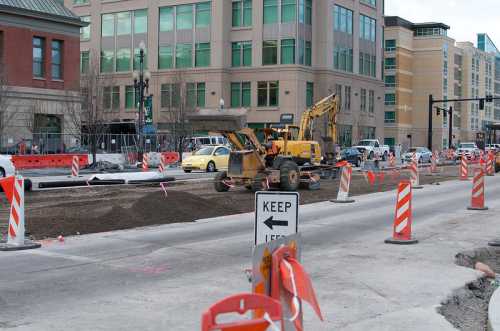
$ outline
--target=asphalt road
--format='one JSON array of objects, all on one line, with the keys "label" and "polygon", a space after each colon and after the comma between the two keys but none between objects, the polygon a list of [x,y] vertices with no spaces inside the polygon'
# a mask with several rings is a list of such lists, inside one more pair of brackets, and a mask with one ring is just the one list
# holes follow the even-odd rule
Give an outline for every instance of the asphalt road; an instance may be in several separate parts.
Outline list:
[{"label": "asphalt road", "polygon": [[[0,252],[0,328],[15,328],[19,330],[198,330],[201,312],[212,303],[228,295],[249,290],[250,286],[242,271],[250,266],[254,224],[253,213],[188,223],[67,238],[65,243],[46,242],[42,249],[12,253]],[[306,321],[311,327],[305,330],[329,330],[338,329],[382,313],[395,310],[397,298],[405,293],[379,294],[375,299],[353,289],[359,281],[349,282],[348,277],[356,277],[356,272],[352,271],[345,275],[346,264],[339,265],[336,256],[347,254],[355,259],[366,255],[370,278],[398,273],[400,269],[376,271],[369,261],[378,259],[378,251],[388,250],[382,242],[391,232],[396,192],[385,192],[356,197],[356,204],[340,205],[327,202],[300,207],[300,228],[303,238],[303,260],[312,277],[322,289],[319,297],[327,323],[315,324],[312,314],[307,314]],[[475,222],[479,221],[478,215],[495,219],[494,210],[500,208],[500,176],[487,179],[488,212],[473,213],[464,210],[469,201],[471,183],[454,181],[414,191],[414,229],[421,242],[417,247],[433,250],[435,235],[430,234],[436,225],[459,219]],[[403,304],[412,308],[417,304],[432,306],[434,298],[424,291]],[[500,236],[498,229],[485,229],[490,236]],[[356,301],[357,308],[344,302],[346,296]],[[399,258],[398,265],[404,265],[404,259]],[[449,290],[441,285],[435,290]],[[434,319],[426,316],[421,319],[427,321]],[[368,279],[361,279],[362,284],[368,283]],[[408,291],[416,290],[411,284]]]}]

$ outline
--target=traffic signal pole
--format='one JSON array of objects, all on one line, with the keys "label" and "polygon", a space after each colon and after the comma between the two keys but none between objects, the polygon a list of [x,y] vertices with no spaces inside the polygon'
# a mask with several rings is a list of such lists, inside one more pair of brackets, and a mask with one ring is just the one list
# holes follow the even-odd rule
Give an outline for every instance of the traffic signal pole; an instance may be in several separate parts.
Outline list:
[{"label": "traffic signal pole", "polygon": [[[494,100],[500,100],[500,97],[494,97],[489,95],[484,98],[466,98],[454,99],[438,100],[434,100],[433,95],[430,93],[428,103],[428,146],[429,150],[432,150],[432,141],[433,119],[433,110],[434,104],[439,103],[457,102],[474,101],[480,101],[480,110],[484,110],[484,103],[486,102],[490,103]],[[449,145],[451,148],[452,134],[452,109],[451,106],[449,111],[450,115],[450,119],[449,123],[450,127],[449,132]]]}]

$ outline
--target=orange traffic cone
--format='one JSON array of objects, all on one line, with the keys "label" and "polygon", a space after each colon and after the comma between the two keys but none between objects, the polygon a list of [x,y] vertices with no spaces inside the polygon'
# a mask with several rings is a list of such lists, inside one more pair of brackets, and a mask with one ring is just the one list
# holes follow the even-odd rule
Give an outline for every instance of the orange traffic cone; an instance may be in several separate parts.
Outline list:
[{"label": "orange traffic cone", "polygon": [[471,210],[488,210],[488,207],[485,206],[484,190],[484,178],[485,174],[483,168],[476,169],[473,181],[471,200],[471,205],[466,209]]},{"label": "orange traffic cone", "polygon": [[393,229],[393,234],[392,238],[386,239],[384,243],[397,244],[415,244],[419,241],[413,237],[411,233],[412,213],[412,186],[410,181],[403,181],[399,183],[395,215]]}]

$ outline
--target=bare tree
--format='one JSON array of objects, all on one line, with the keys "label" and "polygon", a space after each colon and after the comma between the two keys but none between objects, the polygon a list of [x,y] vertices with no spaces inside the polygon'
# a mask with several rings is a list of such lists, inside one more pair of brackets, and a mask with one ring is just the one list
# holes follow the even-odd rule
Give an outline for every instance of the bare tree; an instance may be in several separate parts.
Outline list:
[{"label": "bare tree", "polygon": [[89,151],[92,155],[92,163],[91,167],[96,165],[96,158],[99,142],[107,131],[109,126],[106,110],[111,107],[111,88],[113,84],[113,80],[110,76],[101,74],[99,64],[99,57],[97,52],[92,52],[87,70],[81,75],[80,84],[80,102],[75,102],[74,98],[68,98],[64,105],[64,111],[68,116],[74,131],[73,135],[78,136],[83,132],[88,139],[87,142],[89,147]]},{"label": "bare tree", "polygon": [[169,134],[171,138],[171,144],[174,150],[179,153],[182,162],[182,153],[184,150],[187,139],[192,136],[193,132],[188,120],[188,115],[196,109],[196,94],[192,94],[188,93],[188,89],[184,75],[182,72],[177,72],[173,78],[169,95],[162,95],[162,105],[166,105],[168,109],[167,117],[167,121],[169,129]]}]

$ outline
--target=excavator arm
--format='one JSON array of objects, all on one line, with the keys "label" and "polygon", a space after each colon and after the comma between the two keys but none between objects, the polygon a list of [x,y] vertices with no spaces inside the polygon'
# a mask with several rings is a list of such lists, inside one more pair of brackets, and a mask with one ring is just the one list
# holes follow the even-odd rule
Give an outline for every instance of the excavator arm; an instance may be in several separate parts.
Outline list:
[{"label": "excavator arm", "polygon": [[339,106],[338,99],[335,94],[332,94],[319,101],[310,108],[303,112],[301,119],[298,137],[298,140],[308,140],[312,139],[312,135],[314,123],[315,119],[327,114],[328,118],[328,124],[327,129],[326,136],[333,141],[336,139],[336,117],[339,110]]}]

